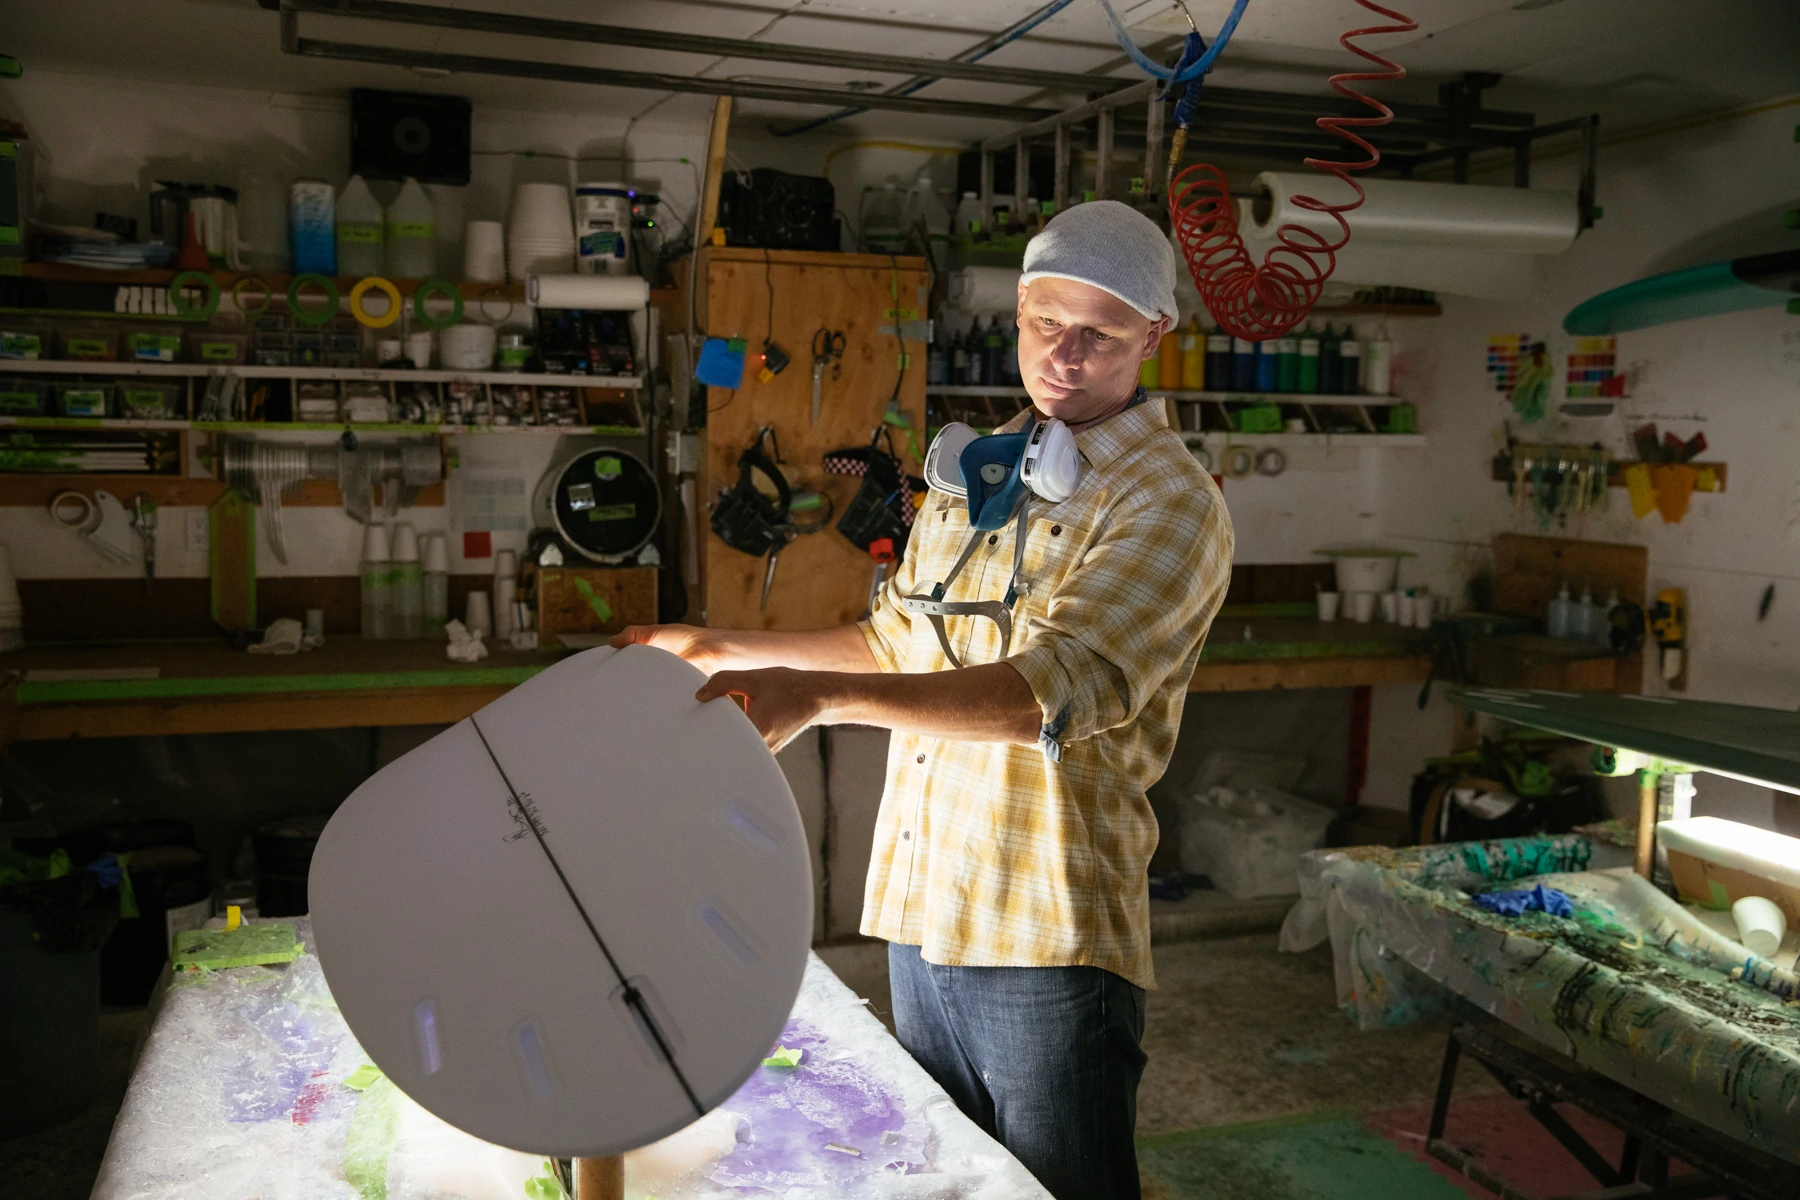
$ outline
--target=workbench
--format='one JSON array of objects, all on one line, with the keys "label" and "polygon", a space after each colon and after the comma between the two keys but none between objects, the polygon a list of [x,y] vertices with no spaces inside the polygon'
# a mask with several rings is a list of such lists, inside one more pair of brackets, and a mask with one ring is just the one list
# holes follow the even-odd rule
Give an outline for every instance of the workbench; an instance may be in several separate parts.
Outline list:
[{"label": "workbench", "polygon": [[[1572,835],[1393,849],[1369,847],[1311,852],[1301,862],[1302,897],[1283,926],[1282,948],[1300,950],[1331,938],[1341,1005],[1366,1029],[1388,1028],[1446,1011],[1459,996],[1555,1058],[1594,1075],[1742,1150],[1751,1161],[1765,1157],[1800,1182],[1800,1021],[1792,942],[1775,961],[1756,958],[1723,932],[1621,865],[1628,853]],[[1510,917],[1490,913],[1472,903],[1471,894],[1531,887],[1539,883],[1566,893],[1574,906],[1572,919],[1533,911]]]},{"label": "workbench", "polygon": [[[292,964],[180,973],[153,1000],[152,1021],[92,1194],[95,1200],[242,1200],[246,1197],[303,1197],[321,1200],[515,1200],[560,1194],[537,1184],[547,1160],[478,1141],[425,1112],[376,1073],[345,1025],[310,947]],[[760,1066],[734,1096],[695,1125],[625,1159],[628,1200],[705,1200],[761,1196],[1045,1200],[1049,1196],[1016,1159],[969,1120],[818,957],[809,955],[804,982],[778,1045],[799,1053],[796,1066]],[[519,1084],[496,1081],[496,1103],[528,1103]],[[311,941],[305,918],[294,922],[301,942]]]},{"label": "workbench", "polygon": [[[0,668],[24,676],[16,686],[17,741],[377,726],[453,724],[558,660],[557,650],[519,651],[490,645],[489,657],[471,665],[448,662],[440,640],[372,641],[334,635],[319,650],[284,656],[247,653],[213,639],[74,644],[26,648],[0,657]],[[1423,680],[1429,668],[1424,632],[1391,626],[1254,614],[1219,617],[1188,689],[1195,692],[1354,686]]]}]

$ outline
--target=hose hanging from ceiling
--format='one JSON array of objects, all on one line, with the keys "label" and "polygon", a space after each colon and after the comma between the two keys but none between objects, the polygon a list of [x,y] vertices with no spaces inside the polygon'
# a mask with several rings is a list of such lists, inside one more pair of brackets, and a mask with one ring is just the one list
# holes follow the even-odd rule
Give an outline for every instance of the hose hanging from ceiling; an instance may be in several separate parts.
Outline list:
[{"label": "hose hanging from ceiling", "polygon": [[[1398,64],[1355,43],[1356,38],[1415,31],[1418,22],[1369,0],[1356,0],[1359,5],[1395,23],[1350,30],[1338,39],[1344,48],[1384,70],[1340,73],[1328,80],[1335,91],[1372,109],[1378,115],[1355,117],[1331,116],[1318,118],[1318,126],[1360,148],[1367,156],[1363,161],[1344,163],[1309,157],[1303,163],[1334,176],[1354,190],[1356,199],[1335,205],[1306,195],[1293,197],[1296,207],[1331,216],[1338,228],[1334,237],[1292,222],[1277,229],[1277,240],[1260,265],[1253,260],[1238,229],[1237,213],[1224,172],[1210,164],[1193,165],[1172,176],[1168,191],[1172,226],[1198,292],[1214,319],[1233,336],[1259,342],[1285,334],[1306,318],[1335,267],[1335,255],[1349,243],[1350,228],[1344,214],[1362,205],[1365,191],[1347,172],[1367,170],[1380,164],[1379,151],[1354,130],[1390,124],[1394,114],[1388,106],[1349,85],[1403,79],[1407,73]],[[1204,70],[1193,71],[1181,106],[1191,114]],[[1183,125],[1172,144],[1177,159],[1185,139]],[[1206,57],[1210,59],[1225,43],[1224,29]]]}]

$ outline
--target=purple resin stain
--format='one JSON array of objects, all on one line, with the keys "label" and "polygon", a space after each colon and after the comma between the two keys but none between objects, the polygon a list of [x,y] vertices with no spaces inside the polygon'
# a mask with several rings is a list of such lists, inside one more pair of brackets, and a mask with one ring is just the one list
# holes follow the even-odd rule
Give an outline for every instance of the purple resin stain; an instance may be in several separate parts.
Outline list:
[{"label": "purple resin stain", "polygon": [[222,1098],[228,1120],[238,1124],[297,1118],[298,1124],[335,1114],[341,1099],[330,1094],[308,1096],[308,1088],[330,1068],[333,1047],[321,1044],[315,1024],[285,997],[273,996],[248,1009],[241,1018],[254,1050],[239,1057],[222,1081]]},{"label": "purple resin stain", "polygon": [[[809,1023],[792,1018],[784,1029],[779,1044],[805,1051],[795,1069],[760,1067],[722,1109],[745,1116],[750,1126],[735,1150],[720,1160],[710,1178],[715,1182],[746,1191],[781,1190],[812,1186],[840,1194],[845,1187],[886,1172],[909,1173],[923,1168],[923,1140],[897,1096],[851,1059],[826,1057],[828,1039]],[[827,1149],[829,1143],[856,1148],[860,1157]]]}]

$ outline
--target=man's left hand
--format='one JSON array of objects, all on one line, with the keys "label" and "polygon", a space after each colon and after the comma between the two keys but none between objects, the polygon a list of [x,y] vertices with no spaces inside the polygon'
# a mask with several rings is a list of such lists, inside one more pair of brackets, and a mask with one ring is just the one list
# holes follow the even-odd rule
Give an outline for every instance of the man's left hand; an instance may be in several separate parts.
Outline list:
[{"label": "man's left hand", "polygon": [[702,703],[725,696],[741,697],[744,710],[771,750],[778,751],[817,720],[825,708],[823,684],[828,674],[782,668],[768,668],[748,671],[727,671],[714,674],[696,695]]}]

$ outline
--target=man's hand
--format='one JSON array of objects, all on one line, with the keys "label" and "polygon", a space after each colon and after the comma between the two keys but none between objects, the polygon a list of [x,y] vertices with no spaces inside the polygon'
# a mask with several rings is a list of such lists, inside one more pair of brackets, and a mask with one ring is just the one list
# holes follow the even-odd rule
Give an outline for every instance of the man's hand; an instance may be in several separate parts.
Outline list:
[{"label": "man's hand", "polygon": [[610,639],[609,645],[617,650],[633,644],[644,644],[673,653],[701,670],[711,673],[721,666],[722,649],[719,645],[718,631],[682,624],[628,626]]},{"label": "man's hand", "polygon": [[778,751],[799,734],[818,721],[825,708],[826,683],[837,678],[829,673],[801,671],[780,667],[746,671],[725,671],[713,675],[695,696],[703,703],[722,697],[740,697],[745,711],[771,751]]}]

